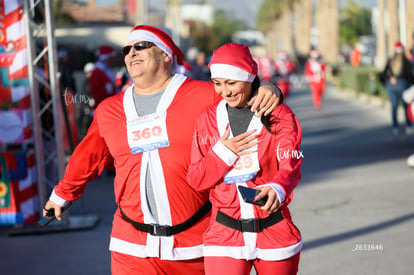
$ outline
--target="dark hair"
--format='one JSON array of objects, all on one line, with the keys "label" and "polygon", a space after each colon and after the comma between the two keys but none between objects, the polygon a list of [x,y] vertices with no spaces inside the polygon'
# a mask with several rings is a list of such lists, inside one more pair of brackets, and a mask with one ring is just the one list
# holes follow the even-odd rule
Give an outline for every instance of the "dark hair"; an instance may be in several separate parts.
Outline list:
[{"label": "dark hair", "polygon": [[[275,123],[275,119],[271,117],[273,116],[271,114],[267,116],[262,115],[261,117],[261,121],[264,126],[268,132],[273,133],[274,133],[270,128],[273,123]],[[252,83],[252,92],[250,96],[250,98],[257,93],[259,88],[261,84],[260,82],[260,78],[257,76],[256,76]]]}]

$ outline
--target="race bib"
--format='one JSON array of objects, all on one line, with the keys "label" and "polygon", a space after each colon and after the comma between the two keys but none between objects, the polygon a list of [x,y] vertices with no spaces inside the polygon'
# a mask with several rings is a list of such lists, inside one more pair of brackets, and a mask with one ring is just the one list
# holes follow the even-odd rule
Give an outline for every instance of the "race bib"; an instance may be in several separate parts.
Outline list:
[{"label": "race bib", "polygon": [[248,150],[255,150],[256,152],[246,155],[241,156],[236,162],[233,166],[232,170],[229,171],[224,178],[225,184],[230,184],[244,182],[248,181],[254,178],[260,169],[257,150],[257,146]]},{"label": "race bib", "polygon": [[161,148],[168,147],[169,143],[166,124],[166,113],[164,112],[161,114],[155,113],[132,120],[127,122],[127,129],[128,141],[132,154],[136,154],[147,151],[155,150]]}]

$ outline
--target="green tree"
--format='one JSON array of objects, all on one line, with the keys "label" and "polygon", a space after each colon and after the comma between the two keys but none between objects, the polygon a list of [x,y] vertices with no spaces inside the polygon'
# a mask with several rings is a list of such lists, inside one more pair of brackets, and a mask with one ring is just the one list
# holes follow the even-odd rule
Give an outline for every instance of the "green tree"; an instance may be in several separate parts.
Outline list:
[{"label": "green tree", "polygon": [[60,24],[71,24],[75,23],[75,21],[71,15],[69,13],[65,12],[63,8],[64,2],[63,0],[55,0],[53,3],[53,8],[55,24],[59,25]]},{"label": "green tree", "polygon": [[264,0],[258,11],[257,18],[257,29],[263,32],[269,31],[272,27],[272,23],[278,19],[283,13],[288,12],[291,17],[290,25],[291,23],[290,29],[292,30],[290,33],[292,46],[295,50],[296,46],[296,42],[294,33],[294,29],[295,8],[294,10],[295,4],[300,2],[303,0],[280,0],[276,1],[272,0]]},{"label": "green tree", "polygon": [[226,43],[232,42],[232,36],[235,32],[248,29],[246,23],[240,20],[236,19],[231,19],[223,10],[217,10],[214,17],[214,22],[212,27],[214,32],[217,37],[217,41],[218,45],[215,46],[220,46]]},{"label": "green tree", "polygon": [[188,22],[192,39],[192,45],[204,52],[209,53],[213,50],[218,43],[217,38],[214,34],[213,28],[208,26],[203,23],[198,22],[193,20]]},{"label": "green tree", "polygon": [[215,49],[226,43],[232,42],[232,35],[237,31],[244,30],[248,29],[247,25],[243,21],[236,19],[229,18],[223,10],[217,10],[214,15],[214,21],[211,27],[198,23],[194,22],[190,22],[190,26],[191,32],[193,39],[194,46],[207,53],[211,53]]},{"label": "green tree", "polygon": [[277,20],[280,16],[282,13],[285,6],[285,0],[278,1],[268,0],[263,0],[263,1],[260,7],[259,6],[256,22],[257,29],[264,32],[270,30],[273,22]]},{"label": "green tree", "polygon": [[371,15],[370,10],[366,8],[362,8],[353,0],[347,0],[346,4],[346,8],[340,10],[340,16],[339,39],[341,45],[347,44],[351,45],[355,45],[358,40],[360,36],[365,35],[372,34]]}]

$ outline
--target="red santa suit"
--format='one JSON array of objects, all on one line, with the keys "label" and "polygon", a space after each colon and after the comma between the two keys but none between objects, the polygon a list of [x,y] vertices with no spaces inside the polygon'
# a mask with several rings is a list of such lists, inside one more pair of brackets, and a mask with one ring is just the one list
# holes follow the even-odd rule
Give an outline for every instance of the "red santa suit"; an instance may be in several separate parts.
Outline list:
[{"label": "red santa suit", "polygon": [[[266,261],[276,261],[289,258],[298,253],[302,246],[301,236],[299,231],[292,222],[288,206],[292,199],[292,192],[301,178],[300,167],[302,162],[300,148],[301,137],[302,133],[300,125],[290,108],[282,104],[277,107],[272,114],[277,120],[270,128],[277,134],[269,133],[260,122],[260,118],[253,116],[247,131],[255,129],[260,137],[260,142],[257,147],[257,152],[239,158],[218,140],[223,134],[229,122],[224,99],[218,105],[210,107],[201,115],[197,121],[192,151],[191,162],[188,175],[189,183],[198,191],[210,190],[210,200],[213,206],[210,225],[204,234],[204,256],[228,257],[247,260],[256,259],[262,259]],[[262,210],[258,206],[244,202],[237,190],[239,185],[251,187],[261,186],[269,183],[278,190],[282,197],[281,212],[283,220],[259,232],[241,232],[215,221],[219,211],[235,219],[250,219],[255,218],[264,219],[270,214]]]},{"label": "red santa suit", "polygon": [[281,51],[278,56],[279,58],[276,60],[275,65],[276,83],[279,88],[280,88],[285,98],[287,97],[290,91],[291,87],[290,77],[291,75],[295,70],[295,65],[292,61],[288,59],[287,53],[283,51]]},{"label": "red santa suit", "polygon": [[111,67],[104,63],[109,58],[115,56],[115,49],[109,46],[101,46],[98,51],[99,61],[95,63],[95,67],[90,77],[89,84],[90,91],[93,98],[94,102],[91,107],[94,111],[100,102],[102,102],[106,98],[115,94],[116,92],[115,85],[115,81],[116,77]]},{"label": "red santa suit", "polygon": [[265,82],[270,82],[275,72],[274,69],[273,60],[268,56],[265,56],[258,58],[256,61],[258,65],[258,71],[260,79]]},{"label": "red santa suit", "polygon": [[323,94],[325,90],[325,80],[326,65],[322,60],[321,62],[319,54],[316,50],[312,50],[310,54],[311,58],[306,62],[304,74],[307,81],[309,83],[312,95],[313,105],[314,103],[315,108],[320,109],[322,104],[322,100]]},{"label": "red santa suit", "polygon": [[[88,182],[96,178],[108,162],[113,157],[116,170],[116,176],[114,182],[115,199],[125,215],[133,221],[148,224],[157,223],[163,225],[177,225],[187,220],[209,200],[206,193],[197,192],[189,186],[186,180],[187,168],[190,161],[190,151],[196,117],[205,107],[215,103],[218,98],[212,87],[212,83],[192,80],[180,75],[175,75],[162,96],[155,115],[138,117],[132,98],[132,86],[124,92],[104,100],[96,110],[92,124],[86,136],[75,150],[67,166],[64,176],[52,193],[51,200],[61,204],[65,201],[73,201],[80,198]],[[206,215],[185,231],[171,236],[155,236],[138,230],[130,223],[125,220],[118,209],[114,216],[110,245],[111,251],[142,258],[157,257],[163,260],[184,260],[202,257],[202,234],[208,225],[209,215]],[[158,221],[155,220],[149,209],[145,186],[148,169],[155,191],[154,197],[158,212]]]}]

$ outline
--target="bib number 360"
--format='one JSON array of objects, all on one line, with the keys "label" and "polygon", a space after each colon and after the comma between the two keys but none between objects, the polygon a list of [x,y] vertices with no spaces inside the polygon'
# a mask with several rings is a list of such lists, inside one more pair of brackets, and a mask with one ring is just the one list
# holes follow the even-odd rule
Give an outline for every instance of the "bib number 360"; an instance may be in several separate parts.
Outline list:
[{"label": "bib number 360", "polygon": [[143,117],[133,120],[127,122],[128,142],[132,153],[136,154],[147,151],[155,150],[161,148],[168,147],[169,145],[168,135],[166,125],[166,117],[165,113],[159,114],[155,113],[147,116]]},{"label": "bib number 360", "polygon": [[136,130],[132,132],[133,137],[133,141],[138,141],[142,139],[151,139],[151,138],[160,136],[162,133],[162,128],[159,126],[153,126],[153,127],[140,130]]}]

